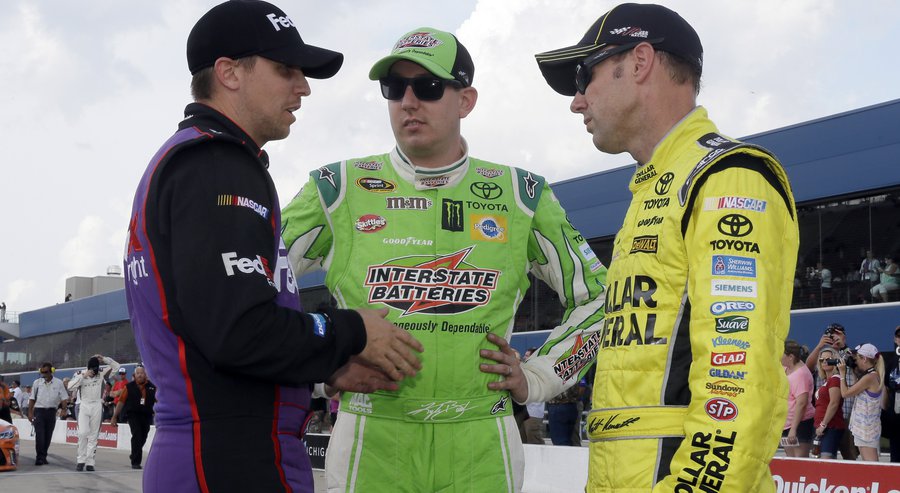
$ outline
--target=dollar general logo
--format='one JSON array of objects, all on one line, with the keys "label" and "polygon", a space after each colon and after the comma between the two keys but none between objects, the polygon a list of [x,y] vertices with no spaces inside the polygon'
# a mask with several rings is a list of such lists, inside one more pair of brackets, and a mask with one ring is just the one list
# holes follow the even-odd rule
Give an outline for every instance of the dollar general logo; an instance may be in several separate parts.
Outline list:
[{"label": "dollar general logo", "polygon": [[656,253],[658,244],[658,235],[651,235],[649,236],[638,236],[633,239],[632,247],[630,253]]},{"label": "dollar general logo", "polygon": [[463,261],[475,247],[471,246],[452,254],[430,258],[423,262],[423,256],[411,256],[392,259],[380,265],[369,266],[364,285],[369,288],[368,303],[383,303],[394,308],[405,310],[401,316],[423,312],[439,315],[450,315],[465,312],[487,304],[496,286],[501,273],[497,270],[481,269]]},{"label": "dollar general logo", "polygon": [[447,231],[460,232],[464,230],[463,221],[463,202],[447,199],[443,199],[442,204],[442,229]]}]

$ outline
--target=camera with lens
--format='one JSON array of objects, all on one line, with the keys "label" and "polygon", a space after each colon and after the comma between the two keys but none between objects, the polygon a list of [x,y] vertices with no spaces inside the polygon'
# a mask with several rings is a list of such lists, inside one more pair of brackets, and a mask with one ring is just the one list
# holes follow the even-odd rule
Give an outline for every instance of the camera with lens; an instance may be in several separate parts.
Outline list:
[{"label": "camera with lens", "polygon": [[837,358],[826,358],[828,359],[824,359],[824,363],[825,363],[832,366],[837,365],[837,364],[840,360]]}]

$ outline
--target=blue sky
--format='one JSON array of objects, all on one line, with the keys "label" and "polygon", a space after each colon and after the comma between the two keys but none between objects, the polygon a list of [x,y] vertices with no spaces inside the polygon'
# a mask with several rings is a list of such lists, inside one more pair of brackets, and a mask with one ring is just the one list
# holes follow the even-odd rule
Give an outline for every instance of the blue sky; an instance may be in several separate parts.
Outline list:
[{"label": "blue sky", "polygon": [[[189,0],[148,2],[42,0],[9,0],[0,13],[0,46],[15,47],[0,59],[0,125],[5,149],[0,176],[0,260],[0,297],[11,311],[27,311],[63,301],[66,277],[104,275],[108,265],[120,264],[134,187],[154,150],[172,133],[189,98],[189,77],[184,54],[186,37],[195,20],[218,1]],[[607,156],[594,150],[579,117],[567,111],[570,100],[555,93],[542,80],[532,54],[575,43],[597,17],[617,3],[591,0],[470,0],[410,3],[402,0],[334,1],[275,1],[298,24],[305,41],[344,52],[346,65],[334,79],[312,82],[312,97],[305,99],[290,138],[267,145],[273,164],[270,169],[284,204],[299,190],[310,170],[339,159],[385,152],[393,146],[384,99],[366,73],[373,62],[387,53],[401,33],[426,25],[456,33],[475,60],[474,86],[480,91],[477,106],[462,127],[474,156],[530,169],[553,182],[632,163],[629,155]],[[704,81],[699,99],[725,134],[740,137],[810,120],[900,97],[895,47],[900,45],[900,3],[886,0],[858,3],[823,0],[660,1],[681,14],[697,29],[705,48]]]}]

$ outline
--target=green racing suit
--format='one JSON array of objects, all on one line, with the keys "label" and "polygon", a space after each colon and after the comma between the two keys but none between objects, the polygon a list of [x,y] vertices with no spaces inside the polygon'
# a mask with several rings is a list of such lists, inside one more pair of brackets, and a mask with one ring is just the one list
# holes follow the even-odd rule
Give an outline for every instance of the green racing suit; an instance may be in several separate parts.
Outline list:
[{"label": "green racing suit", "polygon": [[555,290],[565,309],[562,324],[552,330],[546,342],[523,367],[529,386],[529,400],[548,400],[581,379],[600,348],[595,334],[603,317],[606,269],[570,222],[544,179],[525,170],[465,157],[441,170],[417,168],[396,147],[391,153],[338,162],[313,171],[307,184],[283,212],[283,237],[296,275],[326,269],[325,285],[342,307],[389,307],[388,319],[423,342],[422,369],[414,378],[404,380],[399,391],[368,394],[344,393],[326,459],[329,491],[459,491],[520,491],[524,474],[523,451],[508,392],[489,391],[487,384],[502,377],[481,372],[479,349],[497,349],[485,337],[490,332],[508,339],[513,330],[516,312],[530,284],[529,272]]}]

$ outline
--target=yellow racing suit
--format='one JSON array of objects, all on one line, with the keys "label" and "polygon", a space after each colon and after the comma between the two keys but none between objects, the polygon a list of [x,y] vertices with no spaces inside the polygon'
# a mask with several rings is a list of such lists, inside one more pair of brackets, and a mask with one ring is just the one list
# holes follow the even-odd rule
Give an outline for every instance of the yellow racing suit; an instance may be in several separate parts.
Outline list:
[{"label": "yellow racing suit", "polygon": [[602,330],[588,431],[591,440],[588,492],[775,492],[775,486],[767,465],[775,452],[786,415],[788,384],[779,360],[788,331],[793,277],[799,243],[795,204],[785,172],[774,156],[764,149],[722,137],[702,107],[697,107],[672,129],[657,146],[649,162],[638,167],[630,185],[633,198],[615,243],[607,280],[606,317]]}]

